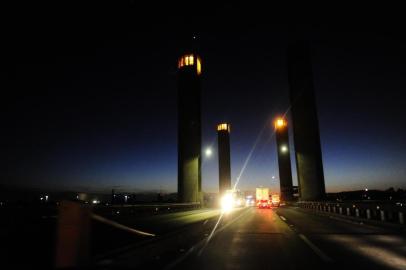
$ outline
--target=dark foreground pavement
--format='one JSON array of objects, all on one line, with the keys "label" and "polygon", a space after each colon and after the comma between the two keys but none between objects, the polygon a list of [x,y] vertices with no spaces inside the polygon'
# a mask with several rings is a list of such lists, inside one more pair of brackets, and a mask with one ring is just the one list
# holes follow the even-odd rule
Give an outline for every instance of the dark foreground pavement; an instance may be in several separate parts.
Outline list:
[{"label": "dark foreground pavement", "polygon": [[[262,209],[250,208],[238,209],[227,215],[221,215],[219,210],[204,209],[139,218],[133,217],[117,217],[116,221],[124,225],[154,233],[156,237],[143,237],[123,232],[111,227],[95,226],[92,231],[93,257],[91,269],[262,269],[346,269],[392,269],[397,270],[406,269],[406,237],[403,231],[392,228],[378,227],[351,222],[293,207],[275,209]],[[38,222],[27,224],[28,229],[21,233],[16,241],[10,242],[13,238],[4,236],[5,242],[2,261],[11,263],[9,269],[33,268],[38,265],[43,266],[36,268],[46,269],[52,267],[52,251],[54,239],[44,239],[42,235],[52,236],[51,232],[55,230],[55,220],[41,219]],[[14,257],[10,256],[11,242],[20,250]],[[49,234],[36,234],[36,227]],[[48,243],[46,246],[42,247],[40,243]],[[42,261],[48,262],[45,266]]]},{"label": "dark foreground pavement", "polygon": [[196,245],[194,249],[179,259],[167,265],[167,269],[288,269],[406,269],[406,238],[401,232],[343,221],[323,216],[316,215],[297,208],[282,208],[275,210],[251,208],[241,214],[240,218],[220,231],[206,244]]}]

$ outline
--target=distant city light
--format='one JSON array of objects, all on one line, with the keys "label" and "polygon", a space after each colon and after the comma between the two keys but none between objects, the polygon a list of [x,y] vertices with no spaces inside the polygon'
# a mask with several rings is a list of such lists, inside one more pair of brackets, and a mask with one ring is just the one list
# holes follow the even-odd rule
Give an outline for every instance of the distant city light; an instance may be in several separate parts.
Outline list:
[{"label": "distant city light", "polygon": [[366,193],[368,190],[368,188],[365,188]]}]

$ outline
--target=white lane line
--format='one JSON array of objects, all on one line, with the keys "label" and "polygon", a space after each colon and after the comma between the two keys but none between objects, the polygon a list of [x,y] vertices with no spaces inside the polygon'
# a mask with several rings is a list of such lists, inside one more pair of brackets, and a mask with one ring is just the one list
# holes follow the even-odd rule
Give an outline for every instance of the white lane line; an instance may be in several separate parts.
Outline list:
[{"label": "white lane line", "polygon": [[315,253],[325,262],[327,262],[330,263],[334,261],[322,251],[309,240],[305,235],[301,234],[299,234],[299,236]]},{"label": "white lane line", "polygon": [[284,221],[286,222],[286,218],[284,216],[280,215],[279,217]]},{"label": "white lane line", "polygon": [[[196,250],[200,248],[204,247],[205,242],[207,242],[207,238],[204,238],[191,247],[187,252],[183,254],[184,255],[177,258],[177,259],[166,265],[163,269],[166,270],[170,270],[174,268],[181,263]],[[249,212],[245,211],[218,229],[214,232],[212,237],[213,237],[243,217]],[[200,253],[201,249],[199,252]]]}]

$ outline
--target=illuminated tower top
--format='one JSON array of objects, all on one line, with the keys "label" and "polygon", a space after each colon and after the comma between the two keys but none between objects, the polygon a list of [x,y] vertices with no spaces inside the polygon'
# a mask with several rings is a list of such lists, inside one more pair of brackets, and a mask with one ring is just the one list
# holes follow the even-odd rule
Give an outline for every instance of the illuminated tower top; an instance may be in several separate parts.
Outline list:
[{"label": "illuminated tower top", "polygon": [[230,124],[224,123],[220,123],[222,124],[218,124],[217,127],[217,131],[226,131],[230,132]]},{"label": "illuminated tower top", "polygon": [[185,67],[193,67],[195,68],[198,75],[202,74],[201,73],[201,60],[199,56],[195,54],[188,54],[181,56],[178,61],[178,68],[181,69]]},{"label": "illuminated tower top", "polygon": [[275,128],[276,130],[285,128],[287,126],[287,122],[284,118],[281,117],[277,118],[274,122]]}]

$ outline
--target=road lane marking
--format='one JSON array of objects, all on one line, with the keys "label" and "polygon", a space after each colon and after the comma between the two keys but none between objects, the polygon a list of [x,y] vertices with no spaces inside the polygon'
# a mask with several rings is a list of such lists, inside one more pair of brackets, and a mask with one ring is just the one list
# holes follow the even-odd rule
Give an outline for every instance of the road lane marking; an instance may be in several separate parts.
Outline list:
[{"label": "road lane marking", "polygon": [[[206,241],[207,243],[207,238],[203,238],[194,245],[185,253],[184,254],[165,266],[163,269],[166,270],[170,270],[174,268],[181,263],[196,250],[200,249],[199,253],[200,253],[202,246],[203,248]],[[234,223],[239,220],[249,212],[249,211],[245,210],[244,212],[244,209],[242,213],[241,213],[236,217],[215,231],[212,236],[213,237],[215,236]]]},{"label": "road lane marking", "polygon": [[310,241],[305,235],[301,234],[299,234],[299,236],[315,253],[325,262],[327,262],[330,263],[334,261],[321,250]]},{"label": "road lane marking", "polygon": [[284,216],[280,215],[279,216],[282,220],[286,222],[286,218]]}]

